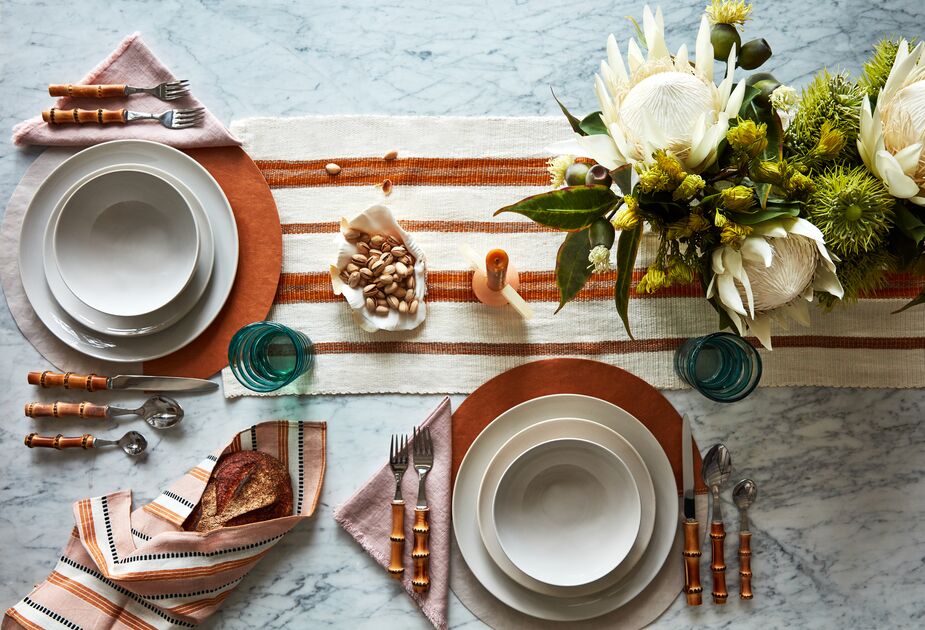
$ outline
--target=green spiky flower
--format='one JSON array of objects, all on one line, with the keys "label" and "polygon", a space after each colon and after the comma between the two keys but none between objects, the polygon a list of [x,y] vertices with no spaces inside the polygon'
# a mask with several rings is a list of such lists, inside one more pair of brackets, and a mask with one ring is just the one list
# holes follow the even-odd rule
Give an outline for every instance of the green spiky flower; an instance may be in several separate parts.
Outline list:
[{"label": "green spiky flower", "polygon": [[[859,84],[871,98],[876,98],[885,84],[894,63],[900,40],[882,39],[874,48],[874,52],[864,65],[862,75],[859,80]],[[910,48],[916,44],[914,39],[910,43]]]},{"label": "green spiky flower", "polygon": [[844,297],[840,300],[829,294],[822,292],[817,292],[816,297],[821,305],[829,311],[840,302],[846,304],[856,302],[859,298],[880,288],[886,283],[885,274],[896,269],[898,259],[885,248],[863,253],[857,256],[847,257],[837,263],[836,273],[844,291]]},{"label": "green spiky flower", "polygon": [[826,70],[822,70],[803,91],[800,106],[787,131],[787,142],[789,153],[797,158],[811,153],[819,143],[823,127],[826,122],[830,123],[829,129],[837,130],[844,139],[844,145],[836,159],[840,162],[855,162],[859,160],[856,145],[859,128],[859,115],[862,102],[866,95],[865,90],[852,81],[846,73],[832,75]]},{"label": "green spiky flower", "polygon": [[852,257],[878,248],[884,240],[892,224],[895,200],[888,192],[880,180],[871,175],[865,167],[847,168],[835,167],[816,177],[814,191],[808,198],[805,206],[809,220],[822,231],[827,246],[841,257]]}]

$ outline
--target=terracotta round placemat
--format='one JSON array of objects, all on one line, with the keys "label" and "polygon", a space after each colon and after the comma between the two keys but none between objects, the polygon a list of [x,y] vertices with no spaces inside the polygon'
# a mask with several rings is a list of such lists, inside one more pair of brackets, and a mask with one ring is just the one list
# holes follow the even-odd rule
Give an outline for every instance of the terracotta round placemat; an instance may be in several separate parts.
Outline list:
[{"label": "terracotta round placemat", "polygon": [[[585,359],[550,359],[529,363],[509,370],[488,381],[467,397],[453,414],[452,445],[452,473],[454,482],[460,463],[474,440],[488,424],[505,411],[527,400],[553,394],[580,394],[595,397],[617,405],[634,416],[648,428],[663,447],[675,473],[677,486],[681,488],[681,417],[665,397],[656,389],[638,377],[618,367]],[[681,555],[682,539],[678,535],[663,567],[644,591],[630,602],[614,611],[597,618],[578,622],[553,622],[540,620],[512,609],[492,596],[469,570],[454,541],[452,552],[451,588],[462,603],[483,622],[495,628],[595,629],[602,628],[636,629],[648,625],[666,610],[680,593],[683,582]],[[701,459],[695,442],[695,479],[697,516],[702,523],[706,521],[707,491],[700,474]]]},{"label": "terracotta round placemat", "polygon": [[21,284],[18,265],[19,235],[25,211],[37,187],[62,162],[81,149],[56,147],[45,150],[31,165],[14,191],[7,206],[0,235],[0,269],[5,297],[15,321],[25,337],[54,367],[62,371],[93,372],[105,375],[123,373],[142,373],[208,378],[227,365],[227,346],[233,333],[245,324],[265,318],[273,302],[281,270],[282,238],[280,222],[274,199],[264,178],[248,155],[239,146],[186,150],[188,154],[205,167],[218,182],[231,204],[239,235],[239,261],[234,286],[225,305],[213,324],[196,339],[171,355],[143,363],[117,363],[100,361],[77,352],[52,335],[32,310]]}]

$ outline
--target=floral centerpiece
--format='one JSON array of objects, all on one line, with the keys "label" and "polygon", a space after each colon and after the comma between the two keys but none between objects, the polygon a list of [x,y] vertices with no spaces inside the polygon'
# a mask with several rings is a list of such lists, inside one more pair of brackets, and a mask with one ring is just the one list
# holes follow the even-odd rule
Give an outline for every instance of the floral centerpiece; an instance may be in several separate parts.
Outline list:
[{"label": "floral centerpiece", "polygon": [[[887,273],[903,270],[925,275],[925,46],[902,40],[880,41],[859,78],[823,69],[801,93],[761,71],[737,79],[735,74],[758,69],[773,53],[763,38],[742,42],[741,33],[752,7],[741,0],[713,0],[702,16],[692,56],[685,43],[672,55],[665,42],[662,11],[644,8],[642,24],[623,55],[612,34],[594,86],[601,109],[580,119],[558,102],[576,135],[550,148],[551,191],[524,199],[497,212],[517,212],[540,224],[567,232],[557,257],[556,273],[561,307],[576,296],[593,273],[611,269],[616,242],[615,304],[629,335],[628,302],[630,291],[654,293],[678,283],[702,282],[706,297],[720,314],[720,327],[754,335],[770,349],[772,322],[789,319],[808,325],[811,302],[829,310],[879,287]],[[633,287],[632,272],[645,225],[657,236],[658,249],[644,276]],[[925,291],[902,309],[925,303]]]}]

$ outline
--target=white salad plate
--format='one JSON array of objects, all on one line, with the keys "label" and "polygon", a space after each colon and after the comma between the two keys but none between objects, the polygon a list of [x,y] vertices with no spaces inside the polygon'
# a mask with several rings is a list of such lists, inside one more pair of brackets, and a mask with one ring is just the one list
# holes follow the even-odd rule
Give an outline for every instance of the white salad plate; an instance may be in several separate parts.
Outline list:
[{"label": "white salad plate", "polygon": [[[622,580],[633,570],[646,551],[654,530],[656,508],[655,491],[651,476],[638,452],[628,441],[614,431],[596,422],[573,418],[556,418],[531,425],[516,434],[501,446],[486,468],[481,484],[478,501],[478,525],[485,548],[497,566],[513,580],[535,592],[554,597],[577,597],[594,594],[608,589]],[[600,579],[580,586],[568,587],[553,586],[528,575],[514,564],[507,556],[498,539],[492,505],[502,475],[508,465],[523,453],[546,441],[566,438],[587,441],[605,448],[620,457],[629,470],[640,497],[640,522],[638,532],[626,558],[612,571]],[[576,537],[569,533],[565,539],[571,541]]]},{"label": "white salad plate", "polygon": [[506,556],[527,575],[547,584],[566,588],[586,585],[602,578],[615,569],[626,559],[637,537],[641,519],[640,496],[628,467],[615,453],[591,441],[569,438],[561,438],[542,442],[519,455],[504,471],[495,491],[492,510],[497,538]]},{"label": "white salad plate", "polygon": [[190,312],[203,294],[209,283],[214,265],[214,245],[211,227],[201,203],[181,181],[161,170],[141,164],[112,165],[92,173],[74,184],[68,193],[74,190],[87,180],[105,172],[128,169],[148,172],[167,181],[178,189],[190,205],[199,231],[199,254],[196,268],[190,283],[174,301],[151,313],[133,317],[120,317],[97,311],[80,300],[69,290],[59,271],[59,264],[52,246],[53,227],[67,194],[53,211],[44,239],[44,264],[46,280],[55,299],[62,308],[81,324],[95,331],[114,336],[139,336],[153,333],[168,327]]},{"label": "white salad plate", "polygon": [[[518,611],[538,618],[555,621],[577,621],[597,617],[623,606],[642,592],[661,570],[678,533],[678,491],[671,465],[662,447],[648,429],[630,414],[616,406],[596,398],[570,394],[561,394],[542,397],[527,401],[503,413],[486,427],[473,442],[459,467],[452,497],[452,523],[458,547],[468,567],[483,586],[499,600]],[[528,426],[557,418],[579,418],[599,423],[621,435],[638,451],[651,475],[655,491],[655,523],[652,538],[634,570],[619,583],[597,593],[571,597],[553,597],[532,591],[509,577],[495,564],[483,543],[478,525],[478,502],[483,472],[504,443]]]},{"label": "white salad plate", "polygon": [[58,205],[56,219],[49,220],[54,254],[59,263],[59,272],[72,293],[91,308],[110,315],[129,317],[148,314],[167,305],[182,293],[192,279],[199,256],[199,229],[189,202],[170,182],[151,173],[125,167],[101,172],[83,180],[69,190]]},{"label": "white salad plate", "polygon": [[[35,312],[52,334],[75,350],[102,360],[117,362],[134,362],[155,359],[174,352],[194,340],[212,323],[223,307],[231,291],[237,270],[239,246],[236,223],[229,203],[217,182],[200,164],[180,151],[158,143],[139,140],[119,140],[96,145],[73,155],[58,166],[38,188],[25,213],[21,234],[19,256],[20,274],[25,292]],[[141,164],[155,167],[183,182],[201,203],[212,229],[215,246],[214,267],[211,280],[202,297],[187,315],[169,327],[150,335],[122,337],[104,335],[85,326],[67,313],[55,299],[45,279],[43,241],[49,218],[58,202],[75,182],[99,169],[120,164]]]}]

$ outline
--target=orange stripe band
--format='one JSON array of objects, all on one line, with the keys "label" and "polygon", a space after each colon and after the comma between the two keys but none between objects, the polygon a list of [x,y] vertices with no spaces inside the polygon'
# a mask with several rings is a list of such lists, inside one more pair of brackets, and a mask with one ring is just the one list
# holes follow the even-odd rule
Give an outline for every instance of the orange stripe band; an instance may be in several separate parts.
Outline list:
[{"label": "orange stripe band", "polygon": [[[498,158],[494,157],[462,158],[412,157],[387,161],[380,158],[344,157],[318,160],[257,160],[256,164],[271,188],[379,185],[387,178],[396,186],[460,186],[471,185],[494,186],[548,186],[547,158]],[[342,168],[337,176],[326,173],[325,166],[332,161]]]},{"label": "orange stripe band", "polygon": [[44,630],[43,628],[24,617],[18,611],[11,607],[4,613],[28,630]]},{"label": "orange stripe band", "polygon": [[[498,234],[542,233],[558,232],[554,229],[541,226],[528,220],[518,221],[456,221],[434,220],[399,220],[399,224],[407,231],[413,233],[427,232],[440,233],[475,233]],[[340,224],[336,222],[320,222],[316,223],[295,223],[281,224],[283,235],[322,234],[333,234],[339,232]]]},{"label": "orange stripe band", "polygon": [[155,630],[155,626],[149,624],[140,618],[126,611],[90,588],[57,572],[53,572],[48,579],[49,583],[53,584],[71,593],[114,619],[135,630]]}]

